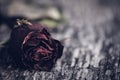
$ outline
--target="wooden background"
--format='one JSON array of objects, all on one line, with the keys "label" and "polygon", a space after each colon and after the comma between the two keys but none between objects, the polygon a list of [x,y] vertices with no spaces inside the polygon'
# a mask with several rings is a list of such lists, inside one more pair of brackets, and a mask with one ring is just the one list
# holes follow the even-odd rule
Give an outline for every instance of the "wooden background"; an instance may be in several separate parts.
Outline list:
[{"label": "wooden background", "polygon": [[[27,8],[23,8],[23,11],[26,11],[22,16],[26,15],[24,14],[28,14],[27,9],[29,13],[29,10],[33,11],[32,8],[36,12],[41,14],[42,10],[38,8],[36,8],[36,6],[49,4],[60,8],[66,20],[66,23],[58,26],[57,31],[51,30],[52,35],[57,39],[61,39],[68,38],[64,43],[65,49],[64,47],[64,52],[62,57],[57,63],[51,72],[35,71],[30,72],[26,70],[27,71],[21,71],[18,69],[14,69],[10,66],[11,62],[11,60],[9,56],[9,52],[7,52],[7,46],[1,46],[0,49],[0,80],[120,80],[120,1],[118,0],[32,0],[25,0],[27,4],[31,2],[33,5],[30,9],[28,4],[25,5],[29,7]],[[8,17],[12,14],[14,14],[11,16],[18,14],[17,11],[15,13],[14,9],[20,11],[14,7],[18,0],[14,0],[10,2],[9,0],[2,0],[0,1],[1,7],[1,14],[3,14]],[[9,35],[12,29],[7,27],[5,23],[3,24],[1,22],[5,20],[1,20],[0,33],[0,39],[1,41],[7,38],[9,38]],[[25,3],[24,0],[21,0],[19,4]],[[32,12],[30,14],[37,15],[36,13]],[[5,19],[1,15],[1,18],[1,19]],[[1,31],[5,28],[5,32]],[[22,5],[16,5],[19,7]],[[10,12],[13,10],[14,12]]]}]

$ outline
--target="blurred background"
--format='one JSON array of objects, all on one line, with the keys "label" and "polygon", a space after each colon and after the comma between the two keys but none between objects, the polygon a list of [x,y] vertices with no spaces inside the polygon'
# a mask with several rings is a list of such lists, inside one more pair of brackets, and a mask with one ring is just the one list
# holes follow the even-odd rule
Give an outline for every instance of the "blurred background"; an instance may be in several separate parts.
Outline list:
[{"label": "blurred background", "polygon": [[[120,80],[120,0],[0,0],[0,80]],[[9,40],[11,31],[15,27],[16,23],[16,19],[24,19],[22,18],[38,22],[39,23],[48,27],[53,37],[59,40],[64,40],[63,42],[65,49],[64,47],[64,52],[62,57],[57,63],[51,72],[38,71],[34,71],[30,72],[26,70],[25,71],[21,71],[17,69],[12,68],[11,64],[12,60],[7,50],[8,46],[7,43]]]}]

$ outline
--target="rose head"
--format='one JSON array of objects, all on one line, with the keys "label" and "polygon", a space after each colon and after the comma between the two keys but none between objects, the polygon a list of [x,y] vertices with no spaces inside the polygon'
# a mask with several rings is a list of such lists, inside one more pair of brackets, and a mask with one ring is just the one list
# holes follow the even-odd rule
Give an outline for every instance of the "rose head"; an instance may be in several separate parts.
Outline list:
[{"label": "rose head", "polygon": [[63,48],[62,44],[57,40],[53,39],[47,29],[39,24],[35,23],[31,23],[31,25],[25,24],[23,24],[14,29],[13,30],[11,36],[9,50],[11,54],[11,55],[15,61],[15,64],[18,66],[20,66],[27,69],[33,69],[45,71],[50,71],[55,64],[58,58],[60,58],[62,56]]}]

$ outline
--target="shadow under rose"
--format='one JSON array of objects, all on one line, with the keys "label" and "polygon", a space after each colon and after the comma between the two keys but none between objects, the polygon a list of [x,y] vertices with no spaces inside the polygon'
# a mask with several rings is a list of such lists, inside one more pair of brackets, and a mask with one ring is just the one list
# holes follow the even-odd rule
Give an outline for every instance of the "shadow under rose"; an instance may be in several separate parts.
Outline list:
[{"label": "shadow under rose", "polygon": [[[0,47],[0,68],[3,70],[16,70],[23,71],[27,70],[27,69],[21,66],[16,65],[15,62],[15,61],[10,54],[8,50],[8,47]],[[33,70],[28,70],[31,72]]]},{"label": "shadow under rose", "polygon": [[13,61],[10,55],[9,54],[7,49],[9,48],[6,47],[0,47],[0,67],[4,69],[5,69],[9,68],[7,67],[13,64]]}]

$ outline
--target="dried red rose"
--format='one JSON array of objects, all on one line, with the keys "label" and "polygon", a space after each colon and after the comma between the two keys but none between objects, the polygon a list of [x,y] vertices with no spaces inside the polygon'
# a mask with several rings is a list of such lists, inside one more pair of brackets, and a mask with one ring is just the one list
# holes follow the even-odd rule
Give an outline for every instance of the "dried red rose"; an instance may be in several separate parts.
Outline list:
[{"label": "dried red rose", "polygon": [[60,58],[62,55],[63,49],[63,45],[57,40],[53,39],[47,29],[39,24],[35,23],[25,22],[27,20],[21,22],[17,28],[14,28],[11,34],[11,36],[9,50],[17,66],[21,66],[21,67],[29,69],[33,69],[45,71],[50,71],[56,62],[58,58]]}]

